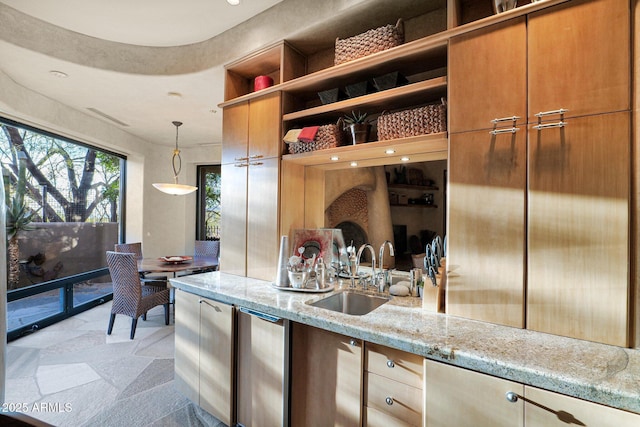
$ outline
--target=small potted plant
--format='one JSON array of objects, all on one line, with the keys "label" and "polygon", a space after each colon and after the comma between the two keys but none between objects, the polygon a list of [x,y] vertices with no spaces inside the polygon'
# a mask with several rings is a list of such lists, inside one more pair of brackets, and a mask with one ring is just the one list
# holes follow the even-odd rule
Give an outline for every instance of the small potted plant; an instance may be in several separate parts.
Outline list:
[{"label": "small potted plant", "polygon": [[349,129],[353,145],[364,143],[368,141],[371,125],[367,118],[368,114],[358,111],[359,112],[352,111],[351,115],[344,116],[345,129]]}]

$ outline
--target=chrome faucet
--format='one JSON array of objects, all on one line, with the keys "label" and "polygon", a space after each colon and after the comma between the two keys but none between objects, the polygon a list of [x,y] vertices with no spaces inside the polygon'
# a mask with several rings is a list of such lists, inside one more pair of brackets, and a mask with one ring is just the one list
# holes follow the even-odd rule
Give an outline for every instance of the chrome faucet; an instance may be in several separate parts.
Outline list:
[{"label": "chrome faucet", "polygon": [[379,271],[377,279],[379,281],[377,285],[379,291],[384,292],[386,285],[387,280],[384,268],[384,251],[386,246],[390,247],[389,248],[389,255],[393,257],[394,256],[394,248],[391,241],[387,240],[382,243],[379,252]]},{"label": "chrome faucet", "polygon": [[[363,244],[359,249],[356,256],[356,268],[355,270],[357,275],[359,276],[359,272],[358,272],[361,259],[361,255],[365,248],[368,248],[371,254],[372,260],[372,276],[375,276],[376,262],[374,248],[369,244]],[[366,279],[363,283],[363,290],[367,290],[367,284]]]}]

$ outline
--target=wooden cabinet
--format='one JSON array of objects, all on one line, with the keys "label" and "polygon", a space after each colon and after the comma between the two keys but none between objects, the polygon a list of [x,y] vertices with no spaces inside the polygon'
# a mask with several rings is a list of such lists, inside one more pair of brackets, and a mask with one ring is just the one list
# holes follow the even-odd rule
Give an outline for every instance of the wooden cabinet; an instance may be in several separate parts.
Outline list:
[{"label": "wooden cabinet", "polygon": [[520,17],[506,22],[492,25],[451,39],[449,50],[449,107],[450,133],[493,128],[495,124],[502,125],[511,125],[511,121],[493,123],[494,119],[517,117],[515,125],[526,124],[527,57],[526,44],[527,36],[526,17]]},{"label": "wooden cabinet", "polygon": [[234,421],[234,310],[232,306],[178,290],[176,294],[175,335],[176,344],[175,363],[175,383],[178,390],[191,400],[229,426]]},{"label": "wooden cabinet", "polygon": [[630,2],[617,0],[575,0],[530,14],[527,27],[528,41],[526,48],[528,57],[528,114],[530,123],[537,121],[536,113],[564,108],[568,110],[564,117],[576,117],[605,112],[630,110]]},{"label": "wooden cabinet", "polygon": [[522,404],[508,402],[506,398],[506,393],[511,392],[522,396],[524,392],[524,386],[520,384],[437,362],[427,360],[425,371],[425,427],[473,426],[478,427],[524,427],[524,409]]},{"label": "wooden cabinet", "polygon": [[526,131],[493,135],[486,130],[450,135],[449,229],[448,237],[446,313],[517,327],[524,327],[525,263]]},{"label": "wooden cabinet", "polygon": [[425,397],[426,427],[457,426],[498,427],[503,426],[546,427],[574,425],[589,426],[606,426],[627,427],[640,425],[640,415],[613,408],[502,379],[433,361],[427,360],[426,365]]},{"label": "wooden cabinet", "polygon": [[222,181],[221,196],[222,202],[221,225],[221,234],[227,237],[221,248],[220,270],[227,273],[268,280],[275,279],[279,239],[279,178],[280,162],[279,157],[282,150],[281,133],[281,96],[278,91],[240,103],[225,107],[223,122]]},{"label": "wooden cabinet", "polygon": [[[612,0],[580,1],[563,3],[528,15],[469,33],[452,40],[450,54],[451,107],[449,239],[447,312],[468,317],[623,346],[628,345],[629,253],[629,216],[630,154],[629,3]],[[509,109],[503,112],[495,109],[503,105]],[[525,288],[528,307],[523,306]],[[489,125],[492,119],[507,119]],[[474,129],[486,129],[484,136]],[[482,59],[494,51],[495,57]]]},{"label": "wooden cabinet", "polygon": [[295,323],[292,327],[291,382],[291,426],[357,426],[361,425],[361,393],[363,369],[362,341],[313,327]]},{"label": "wooden cabinet", "polygon": [[288,426],[288,353],[289,321],[277,318],[240,307],[237,318],[237,422],[245,427],[258,426]]},{"label": "wooden cabinet", "polygon": [[530,131],[529,157],[528,246],[527,327],[535,330],[623,346],[628,344],[629,318],[627,308],[629,297],[629,202],[630,112],[617,113],[565,119],[566,127]]},{"label": "wooden cabinet", "polygon": [[424,359],[419,356],[376,344],[365,343],[365,364],[363,405],[364,425],[372,427],[379,426],[422,426],[423,406],[423,368]]},{"label": "wooden cabinet", "polygon": [[640,415],[601,405],[533,387],[525,386],[524,394],[525,398],[524,403],[525,427],[565,427],[569,425],[598,426],[633,427],[640,425]]}]

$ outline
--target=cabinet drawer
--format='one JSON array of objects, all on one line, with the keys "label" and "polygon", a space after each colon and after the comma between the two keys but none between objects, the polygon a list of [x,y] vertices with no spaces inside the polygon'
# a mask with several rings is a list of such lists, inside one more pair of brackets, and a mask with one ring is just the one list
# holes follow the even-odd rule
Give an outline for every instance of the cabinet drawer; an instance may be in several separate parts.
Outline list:
[{"label": "cabinet drawer", "polygon": [[423,358],[417,355],[379,345],[367,343],[365,354],[365,370],[382,376],[417,388],[422,389],[423,367]]},{"label": "cabinet drawer", "polygon": [[368,371],[365,375],[364,400],[364,405],[368,408],[374,408],[411,425],[421,425],[422,415],[422,408],[423,394],[421,389],[414,387],[377,375]]},{"label": "cabinet drawer", "polygon": [[363,408],[364,420],[363,425],[367,427],[412,427],[415,425],[403,421],[397,418],[391,416],[374,408],[366,407]]}]

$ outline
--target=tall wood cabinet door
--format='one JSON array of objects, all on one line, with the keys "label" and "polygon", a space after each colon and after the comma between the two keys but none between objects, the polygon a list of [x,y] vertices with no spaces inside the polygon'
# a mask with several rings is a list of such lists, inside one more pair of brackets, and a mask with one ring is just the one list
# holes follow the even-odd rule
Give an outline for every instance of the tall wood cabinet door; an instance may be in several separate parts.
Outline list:
[{"label": "tall wood cabinet door", "polygon": [[505,396],[509,391],[522,396],[524,387],[520,384],[437,362],[426,360],[425,399],[425,411],[426,427],[472,426],[477,427],[523,427],[523,404],[521,400],[514,403],[507,400]]},{"label": "tall wood cabinet door", "polygon": [[622,346],[628,346],[629,252],[630,113],[622,112],[566,120],[566,127],[529,131],[528,270],[527,328],[534,330]]},{"label": "tall wood cabinet door", "polygon": [[199,362],[200,316],[199,297],[195,295],[179,290],[178,289],[175,294],[175,383],[176,389],[193,402],[199,404]]},{"label": "tall wood cabinet door", "polygon": [[492,119],[517,116],[521,117],[517,123],[526,123],[526,39],[527,31],[524,16],[506,22],[490,26],[452,39],[449,48],[449,128],[451,133],[472,130],[492,128]]},{"label": "tall wood cabinet door", "polygon": [[282,124],[281,103],[281,96],[280,92],[276,92],[251,100],[249,106],[249,157],[252,158],[265,158],[278,157],[281,155],[282,147],[281,122]]},{"label": "tall wood cabinet door", "polygon": [[449,159],[449,208],[446,313],[516,327],[524,327],[525,232],[526,166],[526,131],[522,128],[519,132],[493,135],[487,130],[451,135]]},{"label": "tall wood cabinet door", "polygon": [[275,281],[279,249],[279,191],[279,169],[280,159],[276,158],[261,159],[250,163],[249,170],[247,209],[247,271],[246,276],[269,281]]},{"label": "tall wood cabinet door", "polygon": [[589,402],[575,398],[531,387],[525,385],[525,426],[530,427],[565,427],[569,425],[584,426],[604,426],[627,427],[636,427],[640,425],[640,415]]},{"label": "tall wood cabinet door", "polygon": [[201,297],[200,309],[201,313],[200,342],[200,406],[208,412],[219,419],[227,425],[232,425],[233,418],[234,388],[234,310],[232,306]]},{"label": "tall wood cabinet door", "polygon": [[247,157],[248,146],[249,106],[248,102],[244,102],[224,108],[223,115],[223,142],[221,159],[223,164],[227,164],[237,162]]},{"label": "tall wood cabinet door", "polygon": [[595,113],[628,110],[630,106],[630,2],[617,0],[581,0],[569,2],[531,14],[528,22],[529,90],[529,120],[534,122],[536,113],[564,108],[569,110],[564,117],[579,116]]},{"label": "tall wood cabinet door", "polygon": [[286,341],[285,321],[281,319],[274,321],[265,320],[243,312],[238,312],[237,355],[237,422],[246,427],[272,427],[286,425],[285,421],[288,416],[285,412],[287,397],[284,392],[287,366],[285,356],[288,349]]},{"label": "tall wood cabinet door", "polygon": [[221,234],[224,240],[220,248],[220,270],[226,273],[242,276],[246,275],[247,221],[247,173],[248,166],[239,166],[234,163],[222,165],[221,170],[221,218]]},{"label": "tall wood cabinet door", "polygon": [[362,342],[333,332],[295,323],[292,327],[291,392],[291,425],[311,427],[337,426],[348,427],[361,425],[361,414],[362,402],[361,393],[363,374],[363,357]]}]

